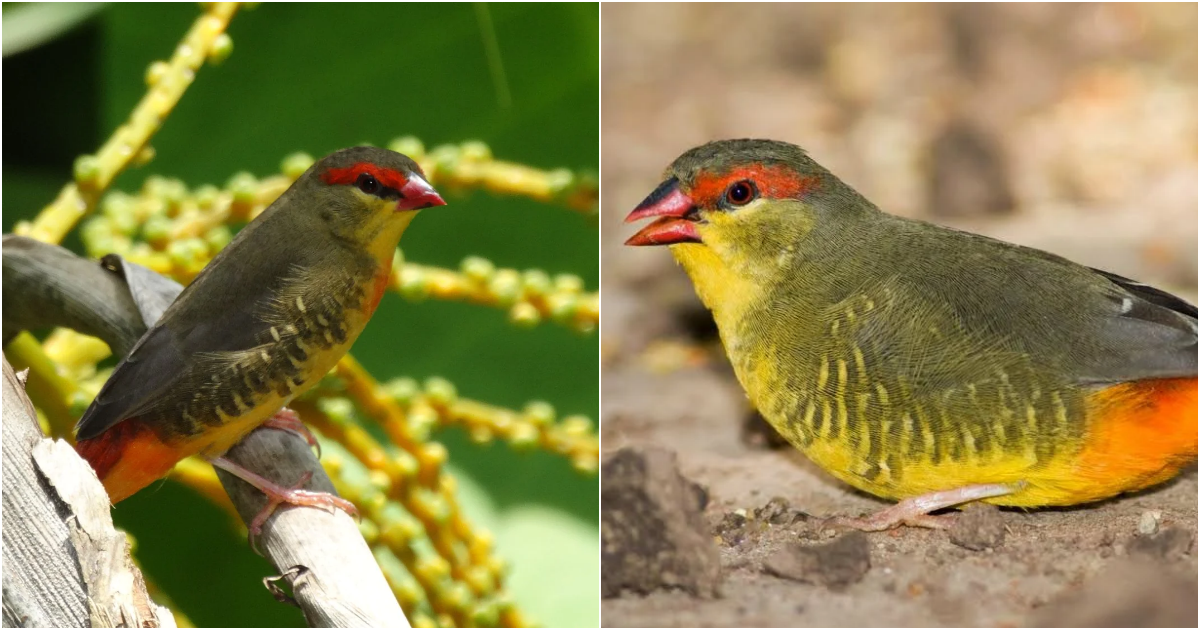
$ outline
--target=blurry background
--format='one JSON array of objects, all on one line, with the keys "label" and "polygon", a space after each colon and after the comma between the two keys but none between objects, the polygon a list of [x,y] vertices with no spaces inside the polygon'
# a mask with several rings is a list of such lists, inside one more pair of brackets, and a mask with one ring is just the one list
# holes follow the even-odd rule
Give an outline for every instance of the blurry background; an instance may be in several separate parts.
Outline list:
[{"label": "blurry background", "polygon": [[[243,10],[232,20],[233,55],[219,66],[205,65],[152,144],[158,155],[149,165],[123,173],[113,188],[133,192],[149,173],[180,178],[190,186],[222,184],[243,169],[261,177],[279,172],[283,157],[300,150],[316,157],[359,143],[384,145],[400,135],[416,135],[428,146],[482,139],[498,158],[538,167],[596,171],[598,164],[598,5],[342,4],[280,5]],[[15,6],[4,4],[3,230],[48,204],[70,177],[74,157],[97,149],[145,93],[144,75],[150,62],[167,58],[200,12],[194,4],[89,5]],[[576,472],[565,459],[542,452],[516,454],[503,443],[477,447],[455,429],[434,435],[447,445],[466,518],[496,535],[498,554],[510,563],[509,591],[531,620],[552,626],[595,625],[598,618],[597,481]],[[518,409],[532,399],[548,400],[561,414],[598,415],[597,340],[549,322],[528,330],[510,325],[504,310],[435,301],[413,304],[389,292],[353,353],[377,378],[447,376],[463,396]],[[293,625],[304,622],[298,610],[275,603],[259,581],[275,571],[251,550],[223,512],[170,481],[118,505],[114,519],[134,535],[146,574],[199,626]],[[408,260],[454,268],[466,255],[484,255],[499,266],[578,274],[593,292],[599,282],[595,222],[565,208],[520,199],[450,193],[449,207],[424,214],[407,233],[402,247]],[[495,35],[499,56],[489,54],[486,38]],[[77,232],[64,243],[80,252]],[[503,81],[491,68],[503,65]]]},{"label": "blurry background", "polygon": [[[629,444],[655,443],[678,451],[682,472],[711,491],[708,513],[716,533],[777,495],[813,514],[874,510],[881,504],[856,496],[790,451],[765,451],[772,437],[744,420],[750,412],[690,283],[665,248],[628,248],[620,244],[637,229],[621,221],[660,181],[662,170],[687,149],[714,139],[756,137],[793,142],[887,212],[936,222],[1039,248],[1195,298],[1197,276],[1197,10],[1195,4],[738,4],[690,5],[604,4],[602,10],[603,206],[602,438],[605,453]],[[871,561],[888,567],[850,595],[803,588],[756,575],[767,544],[726,542],[722,547],[725,600],[710,602],[651,597],[606,601],[604,625],[984,625],[1072,623],[1025,617],[1063,588],[1092,577],[1100,559],[1121,551],[1140,509],[1161,509],[1195,541],[1196,475],[1192,472],[1159,493],[1070,514],[1040,515],[1044,539],[1012,542],[992,560],[962,563],[962,551],[939,538],[912,531]],[[1185,573],[1196,574],[1195,542],[1180,561]]]},{"label": "blurry background", "polygon": [[[761,137],[795,142],[887,212],[960,226],[1043,248],[1121,273],[1186,289],[1196,285],[1196,6],[1123,4],[879,5],[857,4],[656,6],[604,8],[603,78],[605,217],[620,218],[654,187],[662,170],[684,150],[714,138]],[[605,222],[606,246],[633,232],[614,220]],[[625,250],[613,258],[662,258],[663,252]]]}]

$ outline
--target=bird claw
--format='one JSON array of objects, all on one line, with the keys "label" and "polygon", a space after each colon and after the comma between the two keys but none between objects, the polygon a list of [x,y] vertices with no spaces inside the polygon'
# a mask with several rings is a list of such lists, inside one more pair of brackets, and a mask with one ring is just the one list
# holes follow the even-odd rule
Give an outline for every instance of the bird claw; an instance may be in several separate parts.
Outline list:
[{"label": "bird claw", "polygon": [[911,497],[867,516],[855,518],[837,517],[825,521],[831,526],[848,528],[871,532],[883,531],[904,525],[934,529],[947,529],[955,522],[956,514],[935,515],[931,512],[983,499],[1009,494],[1024,486],[1023,481],[1014,486],[1005,484],[978,484]]},{"label": "bird claw", "polygon": [[306,471],[295,485],[286,488],[272,484],[265,488],[259,488],[268,497],[268,503],[252,520],[248,527],[251,546],[255,552],[261,554],[257,547],[256,541],[265,523],[281,504],[320,508],[334,514],[338,508],[357,519],[359,514],[354,504],[347,500],[327,492],[306,490],[302,488],[312,478],[312,471]]},{"label": "bird claw", "polygon": [[906,514],[887,508],[863,517],[836,517],[826,520],[826,524],[832,527],[860,530],[866,532],[875,532],[888,530],[901,526],[921,527],[931,529],[948,529],[953,523],[957,516],[950,514],[944,515],[922,514]]},{"label": "bird claw", "polygon": [[300,419],[298,415],[294,410],[284,407],[277,412],[260,426],[294,433],[305,439],[308,444],[316,449],[317,459],[321,458],[321,445],[314,435]]},{"label": "bird claw", "polygon": [[210,460],[214,465],[234,475],[258,489],[267,497],[268,503],[248,524],[250,543],[255,552],[261,555],[256,542],[266,522],[281,504],[321,508],[333,514],[338,508],[357,519],[359,515],[357,508],[349,501],[328,492],[307,490],[302,487],[311,480],[314,471],[305,471],[296,484],[289,487],[283,487],[225,458],[221,457]]}]

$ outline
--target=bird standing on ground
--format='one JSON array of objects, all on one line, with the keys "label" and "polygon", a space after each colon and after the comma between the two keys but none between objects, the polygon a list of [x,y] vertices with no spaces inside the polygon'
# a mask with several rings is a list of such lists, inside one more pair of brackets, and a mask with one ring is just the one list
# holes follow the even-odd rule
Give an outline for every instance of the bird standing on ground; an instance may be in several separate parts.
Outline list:
[{"label": "bird standing on ground", "polygon": [[221,457],[232,445],[261,424],[304,430],[292,413],[275,414],[291,400],[316,384],[349,349],[375,310],[389,281],[394,255],[400,237],[420,209],[445,204],[410,157],[379,148],[357,147],[338,151],[317,162],[208,264],[121,361],[77,425],[77,451],[92,465],[115,504],[167,474],[180,459],[197,454],[259,488],[274,500],[354,510],[351,504],[326,494],[280,487]]},{"label": "bird standing on ground", "polygon": [[944,521],[929,512],[973,501],[1027,507],[1081,504],[1152,486],[1171,478],[1197,457],[1197,309],[1164,291],[1040,251],[884,213],[793,145],[764,139],[709,142],[682,155],[666,170],[665,181],[628,216],[627,221],[657,217],[627,241],[628,245],[668,245],[714,317],[739,381],[763,416],[790,442],[825,470],[857,489],[902,502],[863,519],[843,519],[844,524],[872,531],[905,524],[939,527]]}]

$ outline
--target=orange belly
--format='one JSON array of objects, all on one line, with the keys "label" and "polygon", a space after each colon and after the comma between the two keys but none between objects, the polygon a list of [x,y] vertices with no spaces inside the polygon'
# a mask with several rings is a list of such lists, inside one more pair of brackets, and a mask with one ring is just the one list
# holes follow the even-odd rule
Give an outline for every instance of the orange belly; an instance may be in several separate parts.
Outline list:
[{"label": "orange belly", "polygon": [[136,418],[129,418],[109,428],[95,438],[79,441],[76,445],[76,451],[93,467],[114,504],[128,497],[157,480],[167,475],[176,463],[188,455],[180,449],[164,443],[155,432]]},{"label": "orange belly", "polygon": [[1115,385],[1092,394],[1086,403],[1089,428],[1083,448],[1075,460],[1073,474],[1078,477],[1081,496],[1078,503],[1142,489],[1169,479],[1197,457],[1197,379],[1193,377],[1142,381]]}]

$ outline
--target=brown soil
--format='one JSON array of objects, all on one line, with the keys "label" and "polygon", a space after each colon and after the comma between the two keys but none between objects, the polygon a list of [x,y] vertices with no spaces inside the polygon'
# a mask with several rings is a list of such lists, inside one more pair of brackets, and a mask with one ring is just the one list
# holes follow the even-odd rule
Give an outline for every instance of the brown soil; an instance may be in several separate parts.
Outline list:
[{"label": "brown soil", "polygon": [[716,137],[769,137],[798,143],[887,211],[923,218],[1027,244],[1196,297],[1196,6],[1010,5],[985,7],[740,5],[660,6],[604,4],[603,10],[603,449],[656,445],[676,453],[680,473],[706,490],[705,519],[722,563],[719,597],[703,598],[668,589],[618,595],[601,603],[604,626],[836,626],[1197,625],[1197,474],[1194,466],[1168,485],[1096,505],[1056,510],[967,510],[952,531],[904,529],[847,538],[821,525],[824,516],[865,514],[887,504],[851,490],[746,420],[752,414],[685,276],[664,249],[621,247],[631,230],[619,220],[653,189],[664,166],[685,149]]}]

